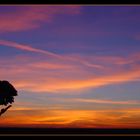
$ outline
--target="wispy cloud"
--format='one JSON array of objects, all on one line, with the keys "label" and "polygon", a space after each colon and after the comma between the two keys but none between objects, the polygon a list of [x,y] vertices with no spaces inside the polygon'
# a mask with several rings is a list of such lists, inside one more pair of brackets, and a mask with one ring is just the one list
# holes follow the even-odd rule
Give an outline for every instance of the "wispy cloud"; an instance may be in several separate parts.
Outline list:
[{"label": "wispy cloud", "polygon": [[[28,90],[42,92],[49,91],[53,91],[70,90],[75,90],[87,88],[96,88],[102,86],[113,84],[122,83],[134,80],[138,78],[139,78],[140,72],[140,70],[134,70],[127,72],[117,73],[113,75],[108,75],[96,78],[92,77],[88,79],[83,80],[79,80],[73,77],[73,79],[72,80],[55,78],[47,82],[39,83],[39,81],[33,83],[31,88],[29,89],[25,87],[22,89]],[[20,83],[20,82],[21,81],[17,82]],[[27,84],[30,85],[30,83]],[[16,86],[16,83],[15,84]]]},{"label": "wispy cloud", "polygon": [[57,57],[55,58],[59,58],[62,57],[54,53],[52,53],[48,51],[35,48],[32,47],[28,45],[19,44],[15,42],[3,40],[0,40],[0,45],[2,45],[15,48],[26,51],[39,53],[44,54],[50,56]]},{"label": "wispy cloud", "polygon": [[140,100],[113,100],[103,99],[99,99],[89,98],[91,99],[85,98],[54,98],[54,100],[64,102],[68,102],[72,104],[73,103],[83,103],[81,104],[86,103],[90,103],[101,104],[105,104],[120,105],[127,105],[125,106],[130,105],[139,105],[140,104]]},{"label": "wispy cloud", "polygon": [[[45,60],[41,61],[32,61],[28,60],[31,62],[25,61],[28,63],[20,64],[23,62],[21,62],[17,64],[18,60],[16,58],[15,60],[15,65],[11,65],[8,59],[9,64],[8,67],[12,74],[12,76],[15,75],[15,80],[18,75],[18,73],[24,75],[25,78],[19,79],[15,81],[15,85],[19,88],[26,90],[38,92],[45,92],[49,91],[53,92],[67,90],[77,90],[89,88],[97,88],[101,86],[104,86],[113,84],[122,83],[139,79],[140,77],[140,66],[134,62],[139,61],[139,59],[138,54],[133,54],[127,58],[112,56],[114,57],[104,56],[96,56],[90,57],[92,56],[83,57],[75,55],[68,55],[66,56],[53,53],[46,50],[35,48],[29,45],[20,44],[15,42],[3,40],[0,40],[0,45],[1,45],[14,48],[25,51],[38,53],[44,55],[44,59],[47,55],[48,56],[53,59],[52,60],[50,59],[46,61]],[[4,76],[5,71],[3,67],[1,69],[1,74]],[[124,65],[129,64],[130,69],[126,69]],[[57,73],[53,71],[45,71],[50,69],[53,70],[57,70]],[[98,75],[98,72],[103,73],[103,74]],[[110,65],[114,67],[106,67]],[[106,66],[103,66],[105,62]],[[44,81],[41,84],[40,81]],[[87,68],[90,67],[90,69]],[[95,70],[98,69],[98,71]],[[25,76],[27,75],[28,77]]]},{"label": "wispy cloud", "polygon": [[[51,22],[56,15],[66,14],[71,15],[75,14],[79,14],[81,9],[80,6],[50,6],[46,5],[48,6],[17,6],[15,12],[13,7],[13,12],[9,13],[0,13],[0,20],[1,18],[0,27],[0,31],[3,32],[10,32],[21,31],[25,30],[34,29],[40,27],[41,23],[46,22]],[[7,10],[9,9],[5,6],[7,9]]]},{"label": "wispy cloud", "polygon": [[85,65],[89,67],[100,69],[104,68],[100,65],[94,64],[87,61],[83,59],[78,59],[77,57],[69,56],[61,55],[54,53],[53,53],[49,51],[35,48],[29,45],[21,44],[20,42],[20,44],[16,42],[5,40],[0,40],[0,45],[1,45],[14,48],[25,51],[39,53],[39,54],[43,54],[49,56],[50,56],[55,59],[59,59],[61,62],[62,60],[66,62],[66,60],[69,64],[69,62],[73,62],[77,63],[77,62],[83,65]]},{"label": "wispy cloud", "polygon": [[[66,72],[65,70],[61,72],[58,73],[58,76],[56,76],[56,73],[53,77],[52,73],[50,76],[50,72],[40,73],[38,78],[36,76],[32,75],[30,76],[30,80],[29,78],[20,80],[16,80],[14,83],[17,87],[22,89],[25,90],[37,92],[45,92],[49,91],[54,92],[60,91],[59,92],[70,90],[80,90],[88,88],[97,88],[101,86],[111,85],[114,84],[118,84],[127,82],[131,81],[135,81],[139,79],[140,72],[139,67],[137,69],[133,69],[133,70],[119,72],[112,74],[106,73],[106,75],[102,76],[91,77],[87,79],[85,74],[83,79],[79,77],[83,73],[84,75],[84,71],[80,74],[77,68],[74,73],[78,75],[74,76],[76,75],[73,76],[72,71],[70,71]],[[47,78],[45,78],[45,76],[46,74]],[[40,81],[43,81],[41,84]],[[70,74],[70,78],[69,75],[66,74]],[[38,79],[40,80],[37,80]],[[25,84],[22,84],[23,83]]]},{"label": "wispy cloud", "polygon": [[112,104],[125,105],[139,105],[140,103],[140,101],[132,101],[134,100],[126,101],[119,101],[109,100],[105,100],[101,99],[103,100],[99,99],[84,99],[80,98],[78,99],[74,98],[76,99],[72,99],[73,101],[85,103],[93,103],[106,104]]},{"label": "wispy cloud", "polygon": [[44,128],[51,127],[74,127],[93,128],[99,128],[103,127],[108,128],[121,128],[125,127],[130,128],[139,128],[140,126],[139,127],[140,120],[139,122],[140,113],[139,109],[131,109],[111,110],[100,110],[96,111],[90,110],[44,110],[34,110],[23,109],[19,110],[9,110],[9,112],[3,117],[1,119],[0,125],[3,126],[19,126],[24,127],[28,126],[37,127],[46,127]]},{"label": "wispy cloud", "polygon": [[[107,85],[125,83],[125,82],[138,80],[140,77],[140,67],[138,64],[139,59],[138,54],[133,54],[127,58],[111,56],[112,57],[106,56],[92,56],[94,57],[88,56],[84,57],[75,55],[70,55],[70,54],[66,56],[53,53],[46,50],[35,48],[29,45],[25,45],[10,41],[0,40],[0,45],[11,47],[21,50],[43,54],[42,61],[38,60],[32,56],[32,60],[25,57],[19,61],[17,59],[13,60],[12,65],[8,59],[7,62],[4,63],[5,67],[1,66],[1,77],[7,77],[13,79],[12,77],[14,76],[14,83],[17,88],[24,90],[32,91],[37,92],[45,92],[49,91],[53,92],[71,90],[80,90],[88,88],[97,88],[101,86],[105,86]],[[9,76],[5,71],[8,66],[9,72]],[[130,66],[127,70],[125,66],[126,64]],[[48,55],[51,59],[46,59]],[[25,77],[21,77],[22,74]],[[41,84],[40,81],[44,81]]]}]

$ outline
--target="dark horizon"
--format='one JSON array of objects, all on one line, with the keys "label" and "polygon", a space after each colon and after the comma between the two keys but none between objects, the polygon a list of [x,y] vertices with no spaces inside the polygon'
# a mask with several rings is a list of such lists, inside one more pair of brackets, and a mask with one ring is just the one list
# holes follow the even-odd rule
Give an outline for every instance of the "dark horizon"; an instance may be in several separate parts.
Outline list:
[{"label": "dark horizon", "polygon": [[16,128],[12,127],[14,128],[0,128],[0,134],[26,134],[24,135],[29,134],[35,135],[42,134],[53,134],[51,135],[60,134],[58,135],[62,134],[66,134],[70,135],[75,134],[83,135],[87,134],[96,135],[105,135],[103,134],[107,135],[109,134],[124,135],[140,135],[140,129],[127,129],[129,128],[123,129],[118,129],[112,128],[114,129],[103,128],[105,129],[101,128],[96,129],[88,128],[89,129],[81,128]]}]

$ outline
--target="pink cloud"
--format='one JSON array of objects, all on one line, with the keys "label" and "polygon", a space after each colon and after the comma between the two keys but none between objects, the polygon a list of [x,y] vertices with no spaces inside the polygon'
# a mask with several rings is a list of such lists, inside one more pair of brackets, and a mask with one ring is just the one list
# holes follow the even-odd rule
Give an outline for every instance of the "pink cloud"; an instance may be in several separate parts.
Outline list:
[{"label": "pink cloud", "polygon": [[[1,78],[7,78],[14,79],[14,85],[21,90],[25,90],[37,92],[45,92],[50,91],[50,92],[78,90],[82,90],[88,88],[97,88],[101,86],[106,86],[106,85],[122,83],[130,81],[139,80],[140,76],[140,66],[134,63],[140,59],[138,54],[133,54],[127,58],[111,56],[94,56],[70,55],[60,55],[49,52],[47,50],[43,50],[35,48],[29,45],[25,45],[14,42],[8,41],[0,40],[0,44],[5,46],[12,47],[17,49],[42,54],[46,54],[39,57],[42,59],[37,59],[33,55],[32,58],[24,57],[22,56],[20,60],[16,57],[11,60],[0,60],[1,65],[2,63],[0,71]],[[125,64],[129,64],[129,69],[125,69]],[[47,56],[52,56],[48,59],[45,59],[49,57]],[[9,71],[7,74],[7,67]],[[44,81],[41,84],[40,81]]]},{"label": "pink cloud", "polygon": [[85,65],[89,67],[97,68],[98,69],[102,69],[103,67],[101,65],[95,64],[89,62],[84,60],[85,59],[78,59],[77,57],[67,56],[56,54],[49,51],[35,48],[29,45],[21,44],[20,44],[16,42],[4,40],[0,40],[0,45],[1,45],[14,48],[21,50],[27,51],[29,52],[33,52],[46,55],[52,57],[50,58],[59,59],[61,61],[67,62],[65,61],[72,62],[77,63],[77,62],[83,65]]},{"label": "pink cloud", "polygon": [[[50,63],[41,63],[35,62],[37,63],[31,63],[31,65],[26,66],[22,67],[20,66],[16,68],[17,70],[25,68],[26,71],[21,73],[24,77],[24,78],[20,76],[20,78],[18,78],[16,70],[13,69],[13,72],[15,71],[15,74],[13,73],[12,76],[16,75],[15,76],[14,86],[15,84],[18,89],[25,90],[36,92],[54,92],[63,91],[82,90],[88,88],[97,88],[101,86],[116,84],[120,83],[119,84],[131,81],[135,81],[139,79],[140,77],[140,73],[139,66],[132,67],[134,68],[132,69],[121,69],[112,73],[109,72],[111,71],[105,71],[107,72],[103,75],[94,75],[94,72],[92,73],[88,70],[84,70],[83,67],[76,67],[75,64],[71,63],[67,63],[67,65],[59,63],[58,61],[55,66],[55,64],[48,62]],[[53,69],[49,72],[48,70],[49,68]],[[11,76],[11,70],[9,70]],[[95,70],[93,68],[92,71],[94,71]],[[52,70],[54,69],[55,71]],[[42,82],[39,81],[44,81]]]},{"label": "pink cloud", "polygon": [[23,7],[22,5],[21,10],[11,13],[0,13],[0,21],[1,19],[0,26],[0,31],[3,32],[11,32],[20,31],[37,28],[41,26],[39,25],[43,22],[51,22],[56,15],[63,14],[79,14],[80,12],[80,6],[25,6]]},{"label": "pink cloud", "polygon": [[15,48],[22,50],[29,51],[30,52],[34,52],[44,54],[50,56],[52,56],[58,58],[56,57],[60,57],[59,55],[43,50],[34,48],[28,45],[19,44],[15,42],[10,41],[0,40],[0,45],[2,45]]}]

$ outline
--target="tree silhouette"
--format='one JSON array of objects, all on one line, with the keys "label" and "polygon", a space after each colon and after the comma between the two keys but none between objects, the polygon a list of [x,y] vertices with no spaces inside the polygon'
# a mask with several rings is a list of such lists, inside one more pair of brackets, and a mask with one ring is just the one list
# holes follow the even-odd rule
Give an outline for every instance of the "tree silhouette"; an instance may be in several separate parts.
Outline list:
[{"label": "tree silhouette", "polygon": [[[1,109],[0,115],[1,115],[7,111],[12,105],[11,104],[13,103],[14,101],[14,96],[17,96],[17,90],[13,87],[15,86],[11,85],[8,81],[0,81],[0,105],[8,106],[5,108]],[[10,104],[9,106],[8,104],[9,104]]]}]

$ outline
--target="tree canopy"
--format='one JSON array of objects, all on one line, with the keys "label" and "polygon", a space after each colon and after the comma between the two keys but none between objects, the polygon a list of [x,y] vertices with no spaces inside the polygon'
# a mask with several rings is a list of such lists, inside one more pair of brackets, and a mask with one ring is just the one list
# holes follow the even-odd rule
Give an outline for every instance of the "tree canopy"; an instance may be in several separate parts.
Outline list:
[{"label": "tree canopy", "polygon": [[0,81],[0,105],[5,105],[5,106],[10,103],[11,105],[14,101],[14,96],[17,96],[17,91],[12,84],[11,84],[7,81]]}]

